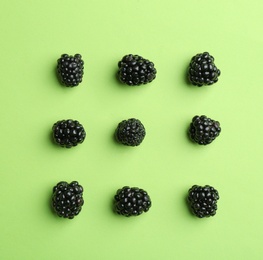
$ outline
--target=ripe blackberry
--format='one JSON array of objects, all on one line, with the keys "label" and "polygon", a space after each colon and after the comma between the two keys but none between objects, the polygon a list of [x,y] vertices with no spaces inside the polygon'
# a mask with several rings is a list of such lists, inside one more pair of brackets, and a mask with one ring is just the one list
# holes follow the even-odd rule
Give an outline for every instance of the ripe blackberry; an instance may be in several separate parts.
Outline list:
[{"label": "ripe blackberry", "polygon": [[86,136],[86,133],[83,126],[77,121],[75,120],[69,119],[67,120],[62,120],[55,123],[52,128],[54,141],[59,145],[62,147],[70,148],[79,144],[83,142]]},{"label": "ripe blackberry", "polygon": [[205,53],[198,54],[192,58],[189,67],[188,73],[189,79],[192,84],[197,86],[200,87],[204,85],[212,85],[212,84],[217,82],[221,72],[217,68],[214,63],[214,57],[209,54],[208,52],[203,52]]},{"label": "ripe blackberry", "polygon": [[57,214],[60,217],[72,219],[77,215],[79,214],[81,210],[84,203],[83,196],[83,187],[76,181],[74,181],[69,184],[67,182],[63,181],[57,184],[53,189],[52,204],[54,210]]},{"label": "ripe blackberry", "polygon": [[193,214],[200,218],[208,217],[213,216],[216,214],[217,206],[217,200],[219,200],[219,196],[218,191],[214,188],[208,185],[202,186],[194,185],[189,190],[187,199],[190,207]]},{"label": "ripe blackberry", "polygon": [[125,145],[130,146],[136,146],[140,145],[144,138],[146,134],[146,132],[144,126],[139,119],[131,118],[127,120],[124,120],[118,124],[115,134],[117,141]]},{"label": "ripe blackberry", "polygon": [[75,54],[74,56],[66,54],[63,54],[57,61],[57,72],[61,81],[61,83],[68,87],[73,87],[77,86],[82,82],[82,78],[84,73],[83,68],[84,70],[84,62],[80,54]]},{"label": "ripe blackberry", "polygon": [[146,84],[149,83],[155,79],[157,71],[156,70],[154,66],[154,63],[138,55],[134,55],[130,54],[125,56],[124,56],[121,61],[119,61],[118,65],[119,69],[118,72],[118,77],[121,82],[131,86],[138,86],[142,84]]},{"label": "ripe blackberry", "polygon": [[150,209],[151,205],[151,200],[147,192],[142,189],[135,187],[131,187],[125,186],[121,189],[117,190],[117,192],[114,198],[115,198],[115,208],[117,213],[124,216],[128,217],[132,216],[136,216],[140,215],[144,212],[146,212]]},{"label": "ripe blackberry", "polygon": [[193,117],[191,124],[190,123],[189,134],[190,138],[195,142],[201,145],[206,145],[211,143],[220,134],[221,130],[220,124],[219,122],[207,117],[204,115],[200,116],[197,116]]}]

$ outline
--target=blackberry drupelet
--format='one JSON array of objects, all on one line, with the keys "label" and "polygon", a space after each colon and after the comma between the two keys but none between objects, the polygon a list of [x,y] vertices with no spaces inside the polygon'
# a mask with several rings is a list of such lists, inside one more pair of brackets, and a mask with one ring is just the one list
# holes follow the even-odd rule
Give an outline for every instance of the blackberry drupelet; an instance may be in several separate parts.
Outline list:
[{"label": "blackberry drupelet", "polygon": [[74,56],[66,54],[63,54],[57,61],[57,72],[61,81],[61,83],[68,87],[74,87],[80,85],[78,84],[82,82],[83,75],[84,73],[83,68],[84,70],[84,62],[80,54],[75,54]]},{"label": "blackberry drupelet", "polygon": [[217,190],[211,186],[207,185],[203,186],[194,185],[189,189],[187,198],[190,208],[194,215],[195,215],[200,218],[208,217],[213,216],[216,214],[217,206],[217,200],[219,200],[219,195]]},{"label": "blackberry drupelet", "polygon": [[62,120],[55,123],[52,128],[54,141],[59,145],[62,147],[70,148],[79,144],[83,142],[86,136],[86,133],[83,126],[77,121],[75,120],[69,119],[67,120]]},{"label": "blackberry drupelet", "polygon": [[152,81],[156,78],[156,74],[157,72],[154,66],[154,63],[138,55],[134,55],[130,54],[129,55],[125,55],[122,59],[118,64],[119,69],[118,72],[118,77],[121,82],[131,86],[138,86],[142,84],[146,84],[151,82]]},{"label": "blackberry drupelet", "polygon": [[83,187],[76,181],[74,181],[69,184],[67,182],[63,181],[57,184],[53,189],[52,204],[54,210],[60,218],[61,217],[71,219],[72,219],[77,215],[79,214],[81,210],[84,203],[83,194]]},{"label": "blackberry drupelet", "polygon": [[205,53],[198,54],[192,58],[189,66],[188,75],[189,79],[192,84],[197,86],[200,87],[204,85],[211,85],[217,82],[221,72],[217,68],[214,63],[214,57],[209,54],[208,52],[203,52]]},{"label": "blackberry drupelet", "polygon": [[209,144],[213,141],[214,141],[216,137],[218,137],[221,131],[220,123],[219,122],[207,117],[204,115],[200,116],[197,116],[193,117],[191,124],[190,123],[189,134],[190,138],[195,142],[201,145],[205,145]]},{"label": "blackberry drupelet", "polygon": [[125,145],[130,146],[136,146],[140,145],[144,138],[146,134],[146,132],[144,126],[139,119],[131,118],[127,120],[124,120],[118,124],[115,134],[117,141]]},{"label": "blackberry drupelet", "polygon": [[147,212],[150,208],[152,203],[150,198],[148,194],[145,190],[135,187],[131,187],[125,186],[123,188],[118,190],[114,198],[115,198],[115,209],[118,214],[128,217],[141,215],[143,212]]}]

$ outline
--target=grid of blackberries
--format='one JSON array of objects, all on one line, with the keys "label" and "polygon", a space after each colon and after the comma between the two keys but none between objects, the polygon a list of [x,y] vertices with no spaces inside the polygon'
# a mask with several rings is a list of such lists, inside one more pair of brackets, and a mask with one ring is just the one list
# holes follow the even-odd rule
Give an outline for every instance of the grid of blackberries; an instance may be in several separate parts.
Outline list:
[{"label": "grid of blackberries", "polygon": [[[76,181],[69,183],[61,181],[53,188],[52,203],[52,207],[59,217],[73,219],[81,210],[84,203],[83,196],[83,187]],[[120,81],[131,86],[136,86],[149,83],[155,79],[157,72],[152,62],[138,55],[129,54],[124,56],[118,64],[119,69],[117,74]],[[119,214],[127,217],[140,215],[149,210],[152,204],[151,200],[148,194],[145,190],[135,187],[124,186],[123,188],[118,189],[114,197],[115,203],[115,211]],[[204,186],[194,185],[188,191],[187,201],[193,214],[200,218],[215,216],[217,208],[217,201],[219,197],[218,191],[211,186],[207,185]],[[207,52],[195,55],[191,60],[188,71],[188,78],[192,84],[200,87],[204,85],[211,85],[217,82],[221,73],[214,63],[214,57]],[[86,133],[83,126],[76,120],[69,119],[59,121],[54,124],[52,128],[54,141],[59,145],[63,147],[70,148],[83,142],[86,136]],[[57,61],[57,72],[62,84],[68,87],[73,87],[77,86],[82,82],[84,63],[80,54],[71,55],[63,54]],[[193,117],[189,130],[190,138],[195,142],[202,145],[210,144],[220,134],[221,130],[220,123],[203,115]],[[143,140],[146,134],[144,126],[139,119],[131,118],[119,123],[115,133],[116,140],[121,143],[128,146],[138,146]]]}]

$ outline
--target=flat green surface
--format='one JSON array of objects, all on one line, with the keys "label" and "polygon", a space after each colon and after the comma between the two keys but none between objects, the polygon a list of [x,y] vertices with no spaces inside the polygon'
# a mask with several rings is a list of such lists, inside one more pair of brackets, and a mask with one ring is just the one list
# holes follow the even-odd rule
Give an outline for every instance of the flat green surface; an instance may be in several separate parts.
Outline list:
[{"label": "flat green surface", "polygon": [[[50,0],[20,1],[11,0],[0,3],[1,74],[1,159],[0,163],[1,181],[0,249],[1,259],[35,260],[72,259],[112,260],[125,259],[129,260],[215,259],[262,259],[263,208],[262,204],[263,190],[262,142],[263,124],[262,108],[263,92],[262,88],[263,0],[210,1],[206,0],[192,1],[157,0],[145,1]],[[80,215],[73,220],[62,219],[53,214],[49,206],[53,185],[62,180],[69,181],[78,180],[84,187],[85,204]],[[121,84],[116,80],[117,62],[128,53],[138,54],[153,61],[158,71],[156,80],[147,85],[133,88]],[[153,205],[149,212],[136,218],[126,218],[112,213],[112,199],[117,189],[125,185],[138,186],[147,190],[152,199]],[[203,51],[209,51],[215,58],[215,63],[222,72],[218,82],[210,87],[197,88],[186,83],[185,76],[188,64],[192,56]],[[185,202],[187,191],[194,184],[211,185],[218,189],[220,196],[217,215],[213,218],[199,219],[190,214]],[[87,137],[83,144],[71,149],[63,149],[53,144],[50,138],[51,128],[56,121],[70,118],[78,120],[85,126]],[[56,61],[62,53],[74,54],[81,53],[85,62],[85,72],[83,82],[79,87],[71,89],[60,85],[55,74]],[[222,134],[210,146],[199,146],[189,141],[186,132],[192,116],[203,114],[220,121],[222,128]],[[118,123],[131,117],[139,118],[144,124],[148,135],[140,146],[135,148],[122,146],[114,141],[113,134]]]}]

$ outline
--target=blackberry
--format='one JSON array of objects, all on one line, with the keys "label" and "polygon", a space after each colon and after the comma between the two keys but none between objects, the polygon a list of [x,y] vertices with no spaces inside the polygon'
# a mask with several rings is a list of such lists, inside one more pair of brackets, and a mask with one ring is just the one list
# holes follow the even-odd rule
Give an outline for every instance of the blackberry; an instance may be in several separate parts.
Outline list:
[{"label": "blackberry", "polygon": [[83,142],[86,136],[86,133],[83,126],[77,121],[75,120],[69,119],[67,120],[62,120],[55,123],[52,128],[54,141],[59,145],[62,147],[70,148],[79,144]]},{"label": "blackberry", "polygon": [[193,117],[191,124],[190,123],[189,134],[190,138],[195,142],[201,145],[206,145],[211,143],[220,134],[221,130],[220,124],[219,122],[207,117],[204,115],[200,116],[197,116]]},{"label": "blackberry", "polygon": [[131,118],[127,120],[124,120],[118,124],[115,134],[117,141],[125,145],[130,146],[136,146],[140,145],[144,138],[146,134],[146,132],[144,126],[139,119]]},{"label": "blackberry", "polygon": [[145,190],[136,187],[132,187],[124,186],[124,187],[118,190],[114,198],[115,198],[115,208],[117,213],[124,216],[128,217],[132,216],[136,216],[140,215],[144,212],[146,212],[150,209],[151,205],[151,200],[148,194]]},{"label": "blackberry", "polygon": [[218,191],[214,188],[208,185],[202,186],[194,185],[189,189],[187,198],[190,208],[194,215],[195,215],[200,218],[208,217],[213,216],[216,214],[217,206],[217,200],[219,200],[219,196]]},{"label": "blackberry", "polygon": [[75,54],[74,56],[66,54],[63,54],[57,61],[57,72],[61,81],[61,83],[68,87],[74,87],[80,85],[78,84],[82,82],[83,75],[84,73],[83,68],[84,70],[84,62],[80,54]]},{"label": "blackberry", "polygon": [[221,72],[217,68],[214,63],[214,57],[209,54],[208,52],[203,52],[205,53],[198,54],[192,58],[189,67],[188,73],[189,79],[192,84],[197,86],[200,87],[204,85],[212,85],[212,84],[217,82]]},{"label": "blackberry", "polygon": [[60,218],[61,217],[71,219],[72,219],[77,215],[79,214],[81,210],[84,203],[83,196],[83,187],[76,181],[74,181],[69,184],[67,182],[63,181],[57,184],[53,189],[52,204],[54,210]]},{"label": "blackberry", "polygon": [[118,73],[118,77],[121,82],[131,86],[138,86],[142,84],[146,84],[151,82],[152,81],[156,78],[156,74],[157,72],[154,66],[154,63],[138,55],[134,55],[131,54],[124,56],[121,61],[118,62],[118,66],[119,68]]}]

